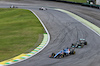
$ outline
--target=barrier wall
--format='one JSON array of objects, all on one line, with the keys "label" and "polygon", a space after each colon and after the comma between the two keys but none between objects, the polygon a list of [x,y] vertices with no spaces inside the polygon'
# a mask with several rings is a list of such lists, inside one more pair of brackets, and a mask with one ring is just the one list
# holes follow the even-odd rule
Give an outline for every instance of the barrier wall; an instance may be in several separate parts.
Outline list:
[{"label": "barrier wall", "polygon": [[100,0],[96,0],[96,4],[99,5],[100,5]]}]

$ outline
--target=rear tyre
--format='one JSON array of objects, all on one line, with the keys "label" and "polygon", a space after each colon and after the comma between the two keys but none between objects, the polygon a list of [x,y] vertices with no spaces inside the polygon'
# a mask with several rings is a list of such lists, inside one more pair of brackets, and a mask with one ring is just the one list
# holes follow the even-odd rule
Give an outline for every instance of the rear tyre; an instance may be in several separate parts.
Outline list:
[{"label": "rear tyre", "polygon": [[72,52],[73,56],[76,52],[74,51]]},{"label": "rear tyre", "polygon": [[73,55],[77,52],[73,51],[69,53],[71,54],[72,55]]},{"label": "rear tyre", "polygon": [[64,56],[64,54],[61,54],[61,58],[65,57]]}]

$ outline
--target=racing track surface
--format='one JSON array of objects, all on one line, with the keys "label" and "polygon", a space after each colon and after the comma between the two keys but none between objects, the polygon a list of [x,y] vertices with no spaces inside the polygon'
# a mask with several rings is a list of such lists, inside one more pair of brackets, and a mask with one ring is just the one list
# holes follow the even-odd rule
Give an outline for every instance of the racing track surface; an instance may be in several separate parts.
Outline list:
[{"label": "racing track surface", "polygon": [[[41,6],[45,6],[47,7],[45,4],[39,2],[35,2],[38,3],[30,6],[29,5],[24,6],[20,5],[19,7],[24,8],[29,8],[35,11],[38,16],[39,16],[46,26],[51,36],[51,39],[47,47],[42,51],[33,57],[29,59],[19,63],[13,64],[15,65],[9,65],[12,66],[100,66],[100,36],[99,36],[89,29],[74,19],[68,15],[62,12],[57,11],[50,9],[46,11],[42,11],[38,10],[38,7]],[[84,48],[78,49],[74,49],[76,50],[76,54],[74,55],[69,56],[61,59],[54,59],[47,57],[53,52],[55,52],[56,53],[64,48],[72,46],[71,45],[71,44],[76,42],[78,38],[84,38],[88,41],[88,45],[83,47]],[[64,8],[65,3],[64,6],[62,3],[50,2],[50,3],[48,3],[48,7],[50,6],[50,7],[54,6],[52,7],[57,7],[58,4],[61,4],[63,5],[60,5],[60,9],[62,6],[63,8],[68,10],[69,7],[73,6],[73,10],[72,8],[70,9],[69,10],[75,12],[77,14],[78,12],[77,12],[76,8],[80,8],[77,10],[80,11],[79,14],[81,16],[83,16],[84,18],[88,19],[88,20],[92,18],[88,13],[87,16],[86,15],[86,13],[89,11],[87,10],[92,10],[92,12],[95,12],[96,10],[96,14],[100,12],[99,10],[86,7],[84,7],[76,5],[77,6],[68,4],[66,5],[70,5]],[[99,23],[100,25],[99,21],[100,22],[99,18],[100,18],[99,16],[96,17],[99,19],[93,18],[96,20],[95,23],[99,25],[97,26],[100,26]],[[82,14],[82,9],[86,12],[83,13]],[[52,3],[54,3],[54,5],[51,5],[49,4]],[[93,21],[90,20],[92,23]],[[5,8],[7,6],[6,4]],[[85,17],[84,16],[86,16],[87,17]]]}]

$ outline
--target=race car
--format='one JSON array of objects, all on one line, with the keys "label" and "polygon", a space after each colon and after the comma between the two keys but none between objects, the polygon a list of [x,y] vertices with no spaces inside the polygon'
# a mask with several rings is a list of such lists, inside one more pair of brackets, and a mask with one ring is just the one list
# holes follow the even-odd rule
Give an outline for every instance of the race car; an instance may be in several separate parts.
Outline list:
[{"label": "race car", "polygon": [[87,45],[87,41],[85,39],[81,39],[78,41],[82,44]]},{"label": "race car", "polygon": [[10,8],[19,8],[13,5],[11,5]]},{"label": "race car", "polygon": [[47,8],[41,7],[40,6],[39,10],[47,10]]},{"label": "race car", "polygon": [[83,48],[84,45],[87,45],[87,41],[84,39],[79,39],[79,41],[78,41],[74,44],[71,45],[71,47],[76,48]]},{"label": "race car", "polygon": [[75,50],[74,48],[67,48],[65,49],[64,49],[57,53],[58,54],[53,53],[48,57],[53,58],[61,58],[65,57],[69,55],[74,55],[75,53],[74,49]]}]

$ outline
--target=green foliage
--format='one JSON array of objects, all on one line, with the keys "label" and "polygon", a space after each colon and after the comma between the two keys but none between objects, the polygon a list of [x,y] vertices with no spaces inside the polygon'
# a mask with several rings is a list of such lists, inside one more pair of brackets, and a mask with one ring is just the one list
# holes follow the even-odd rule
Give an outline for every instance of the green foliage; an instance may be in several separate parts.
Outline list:
[{"label": "green foliage", "polygon": [[68,1],[80,3],[86,3],[88,1],[86,0],[61,0],[64,1]]},{"label": "green foliage", "polygon": [[20,9],[0,8],[0,61],[7,59],[8,59],[21,53],[25,52],[31,48],[33,48],[33,49],[37,46],[40,44],[35,45],[39,38],[39,35],[44,33],[44,30],[38,19],[37,19],[35,15],[28,10]]}]

